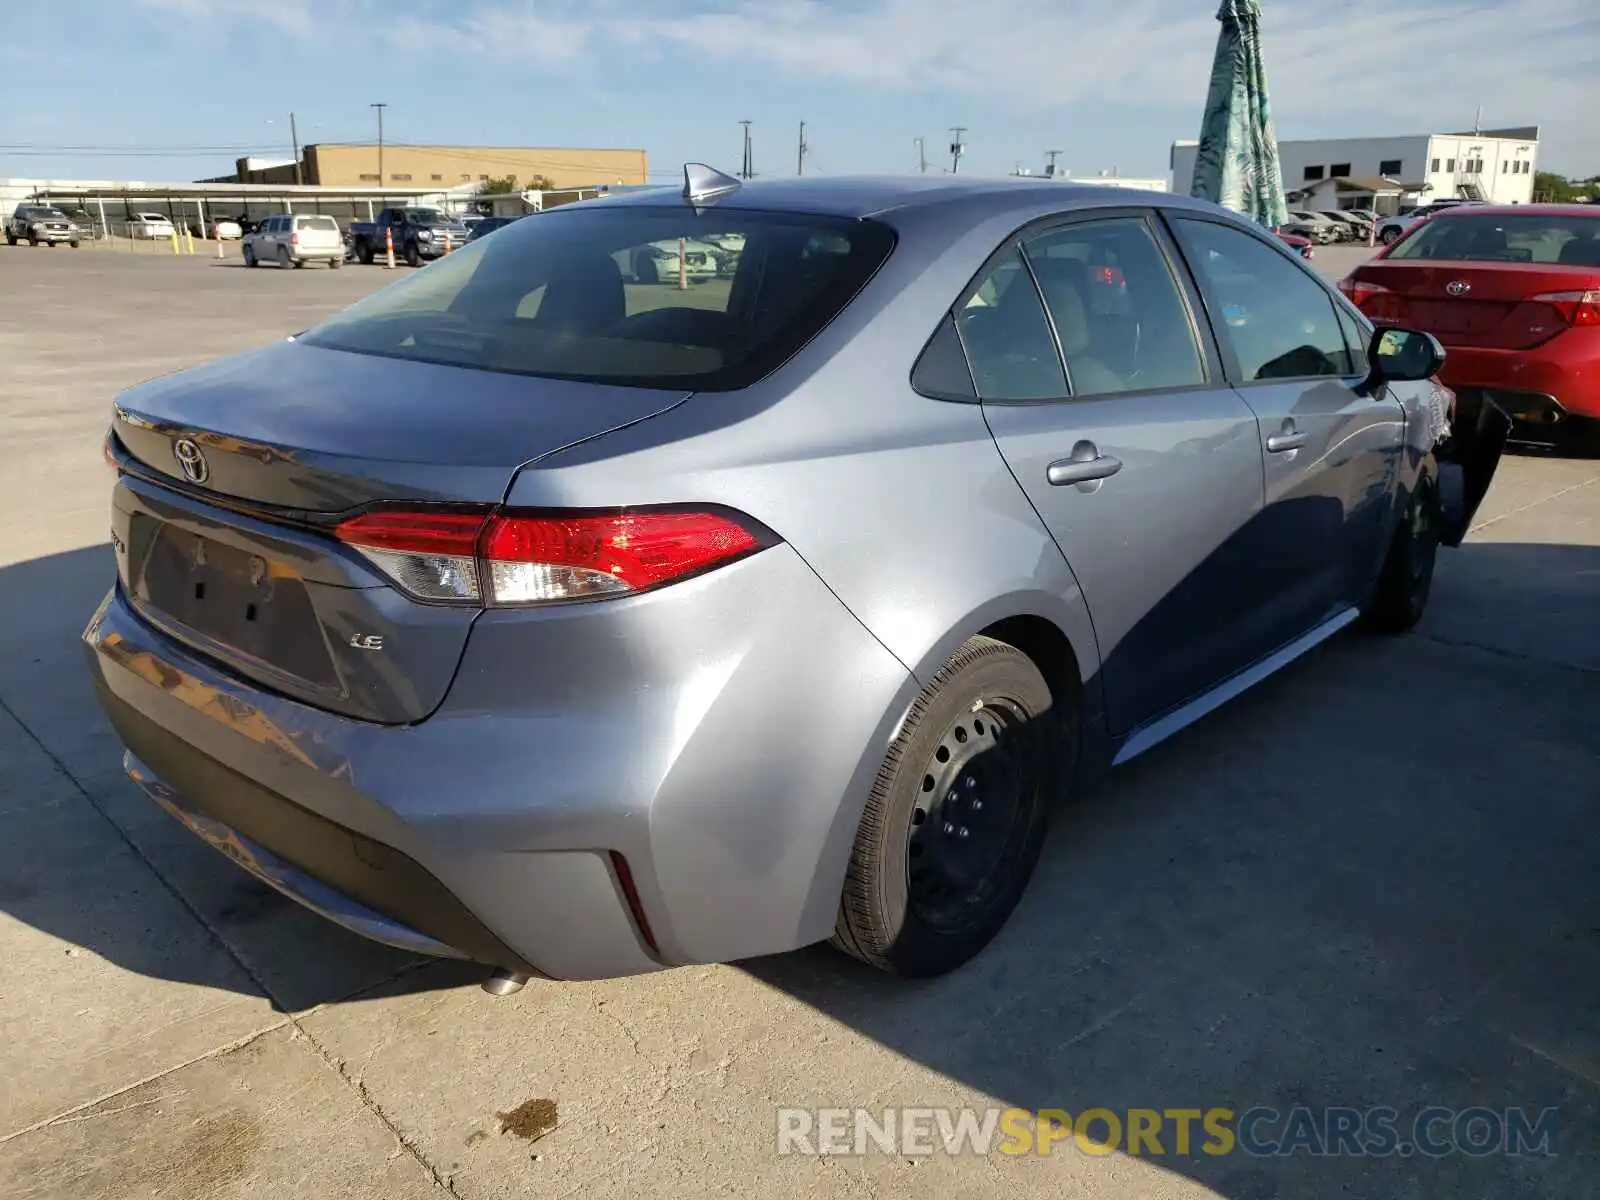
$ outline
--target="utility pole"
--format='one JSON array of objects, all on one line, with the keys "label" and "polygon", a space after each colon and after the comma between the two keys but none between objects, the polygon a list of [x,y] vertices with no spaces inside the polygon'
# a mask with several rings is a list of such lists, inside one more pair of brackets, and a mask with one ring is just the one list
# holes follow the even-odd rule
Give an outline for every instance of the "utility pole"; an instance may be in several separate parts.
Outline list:
[{"label": "utility pole", "polygon": [[925,139],[920,136],[914,139],[918,150],[919,160],[919,172],[924,174],[927,172],[928,164],[925,151]]},{"label": "utility pole", "polygon": [[303,183],[300,157],[300,150],[297,133],[295,114],[291,111],[289,115],[294,158],[294,180],[297,187]]},{"label": "utility pole", "polygon": [[797,175],[803,175],[806,156],[810,150],[805,135],[806,121],[799,121],[799,135],[797,157]]},{"label": "utility pole", "polygon": [[952,137],[950,149],[952,157],[951,174],[957,173],[960,159],[966,148],[961,136],[966,132],[966,127],[951,127]]},{"label": "utility pole", "polygon": [[384,181],[384,144],[383,121],[383,110],[387,107],[387,103],[373,103],[369,105],[377,110],[378,128],[378,139],[377,143],[378,159],[378,172],[380,186]]},{"label": "utility pole", "polygon": [[1056,175],[1056,161],[1058,157],[1064,151],[1058,150],[1051,150],[1046,151],[1048,162],[1045,173],[1047,178],[1054,178]]},{"label": "utility pole", "polygon": [[747,180],[753,177],[753,156],[751,134],[750,129],[752,122],[747,119],[739,122],[743,128],[743,155],[740,176]]}]

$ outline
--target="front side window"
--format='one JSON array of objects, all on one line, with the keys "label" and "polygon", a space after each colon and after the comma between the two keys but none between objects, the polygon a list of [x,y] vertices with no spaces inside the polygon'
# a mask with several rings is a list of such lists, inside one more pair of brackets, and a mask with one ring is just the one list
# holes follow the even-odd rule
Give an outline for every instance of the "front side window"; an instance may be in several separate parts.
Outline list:
[{"label": "front side window", "polygon": [[956,326],[965,349],[979,397],[991,401],[1022,401],[1064,398],[1069,392],[1061,360],[1041,298],[1019,250],[1004,254],[956,312]]},{"label": "front side window", "polygon": [[1206,373],[1187,308],[1163,252],[1143,219],[1132,217],[1074,224],[1028,241],[1025,252],[1044,297],[1066,365],[1072,395],[1079,396],[1197,386],[1206,382]]},{"label": "front side window", "polygon": [[1331,295],[1293,262],[1249,233],[1206,221],[1180,217],[1174,222],[1190,263],[1206,288],[1219,335],[1233,348],[1243,383],[1355,374]]},{"label": "front side window", "polygon": [[[735,211],[697,213],[687,206],[584,205],[509,224],[494,236],[477,239],[399,284],[367,298],[308,332],[302,341],[336,349],[497,371],[625,385],[719,391],[745,387],[782,364],[842,310],[893,250],[894,233],[875,221]],[[743,248],[736,254],[719,248],[740,238]]]}]

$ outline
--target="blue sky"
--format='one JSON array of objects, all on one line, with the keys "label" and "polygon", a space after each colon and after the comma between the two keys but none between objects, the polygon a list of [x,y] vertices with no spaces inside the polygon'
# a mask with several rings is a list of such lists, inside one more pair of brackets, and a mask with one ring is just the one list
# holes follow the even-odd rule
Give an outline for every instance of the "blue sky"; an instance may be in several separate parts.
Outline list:
[{"label": "blue sky", "polygon": [[[910,171],[921,135],[935,164],[948,163],[949,125],[967,126],[963,173],[996,174],[1043,165],[1045,150],[1061,150],[1060,166],[1079,174],[1165,175],[1170,141],[1196,135],[1216,35],[1215,0],[454,0],[84,0],[72,7],[71,34],[38,34],[14,21],[0,47],[0,176],[183,179],[228,172],[237,153],[288,151],[287,112],[296,110],[302,142],[372,140],[376,131],[370,101],[387,101],[386,136],[392,142],[644,147],[664,179],[688,158],[738,168],[741,118],[753,120],[757,172],[792,173],[798,121],[807,120],[814,172]],[[1280,137],[1356,136],[1470,128],[1478,104],[1486,126],[1539,123],[1546,131],[1542,166],[1578,174],[1600,173],[1600,7],[1595,0],[1400,0],[1362,5],[1316,0],[1264,0],[1264,45]],[[139,148],[140,155],[114,157],[103,148]]]}]

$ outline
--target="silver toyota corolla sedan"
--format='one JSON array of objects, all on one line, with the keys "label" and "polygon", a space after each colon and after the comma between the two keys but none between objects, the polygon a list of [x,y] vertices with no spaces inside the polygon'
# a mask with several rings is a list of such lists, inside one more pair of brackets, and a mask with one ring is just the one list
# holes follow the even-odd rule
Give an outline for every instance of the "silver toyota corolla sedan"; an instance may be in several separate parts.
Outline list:
[{"label": "silver toyota corolla sedan", "polygon": [[[585,979],[783,951],[827,938],[869,963],[911,976],[951,970],[996,936],[1028,883],[1053,807],[1352,623],[1401,632],[1422,615],[1438,546],[1458,543],[1497,466],[1506,422],[1492,406],[1462,412],[1433,380],[1443,353],[1426,333],[1379,331],[1264,230],[1188,198],[1033,181],[822,179],[745,183],[691,166],[683,186],[571,206],[508,226],[287,341],[136,387],[116,400],[106,451],[117,471],[111,524],[118,578],[84,634],[94,678],[135,781],[194,832],[276,888],[352,930],[404,948],[487,963],[505,989],[529,975]],[[666,267],[635,276],[642,247],[742,244],[725,278]]]}]

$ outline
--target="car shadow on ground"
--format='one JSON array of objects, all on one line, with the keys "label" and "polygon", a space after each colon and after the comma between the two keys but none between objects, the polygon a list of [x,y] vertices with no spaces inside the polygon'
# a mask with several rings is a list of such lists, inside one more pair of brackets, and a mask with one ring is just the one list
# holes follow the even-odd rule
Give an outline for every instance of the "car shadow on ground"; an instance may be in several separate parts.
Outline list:
[{"label": "car shadow on ground", "polygon": [[[960,971],[937,981],[893,981],[824,947],[738,964],[745,972],[910,1059],[1003,1104],[1035,1109],[1274,1110],[1253,1132],[1269,1144],[1292,1108],[1391,1106],[1405,1125],[1423,1107],[1559,1110],[1555,1157],[1229,1155],[1177,1154],[1172,1124],[1164,1125],[1161,1164],[1232,1200],[1285,1196],[1584,1195],[1591,1189],[1600,1081],[1600,1034],[1592,1010],[1600,991],[1599,672],[1559,664],[1569,647],[1600,644],[1600,547],[1469,543],[1449,564],[1466,600],[1490,596],[1505,609],[1539,599],[1556,579],[1572,601],[1570,628],[1547,631],[1545,662],[1493,645],[1494,626],[1518,613],[1481,613],[1447,639],[1429,631],[1387,641],[1349,633],[1117,774],[1060,812],[1034,881],[1000,940]],[[399,974],[384,992],[455,987],[481,977],[481,970],[407,972],[408,958],[343,933],[256,883],[161,813],[121,777],[119,748],[94,703],[77,636],[112,579],[109,550],[102,545],[0,568],[0,696],[25,731],[6,756],[47,755],[48,765],[12,788],[63,796],[52,820],[34,820],[16,795],[0,841],[0,911],[140,975],[238,989],[217,958],[172,955],[163,921],[200,919],[284,1010],[337,1001]],[[182,907],[96,886],[102,864],[76,861],[101,845],[149,864]]]},{"label": "car shadow on ground", "polygon": [[200,842],[124,777],[120,746],[93,695],[79,634],[115,577],[110,547],[101,545],[0,567],[0,702],[0,776],[8,780],[0,799],[0,912],[138,974],[215,988],[264,992],[278,1011],[297,1011],[352,996],[384,980],[397,991],[442,989],[484,978],[481,966],[418,973],[409,968],[422,960],[345,932],[264,885]]},{"label": "car shadow on ground", "polygon": [[[1232,1200],[1322,1196],[1564,1196],[1591,1189],[1600,1116],[1600,1036],[1592,1001],[1600,992],[1600,737],[1600,547],[1477,543],[1443,556],[1435,608],[1414,635],[1381,639],[1353,630],[1120,772],[1061,811],[1029,892],[996,943],[952,977],[897,982],[824,947],[740,964],[746,971],[883,1045],[1006,1106],[1119,1113],[1124,1152],[1129,1109],[1267,1111],[1249,1123],[1255,1152],[1206,1153],[1197,1117],[1190,1153],[1177,1154],[1175,1121],[1162,1120],[1158,1163]],[[1546,1109],[1557,1109],[1553,1156],[1453,1152],[1440,1157],[1400,1151],[1425,1107],[1493,1109],[1505,1130],[1515,1108],[1535,1127]],[[1397,1149],[1388,1155],[1313,1155],[1332,1141],[1329,1108],[1396,1109]],[[1295,1108],[1309,1109],[1315,1134],[1290,1155],[1273,1154]],[[1109,1126],[1097,1118],[1088,1135],[1103,1141]],[[1424,1131],[1451,1137],[1451,1118]]]}]

